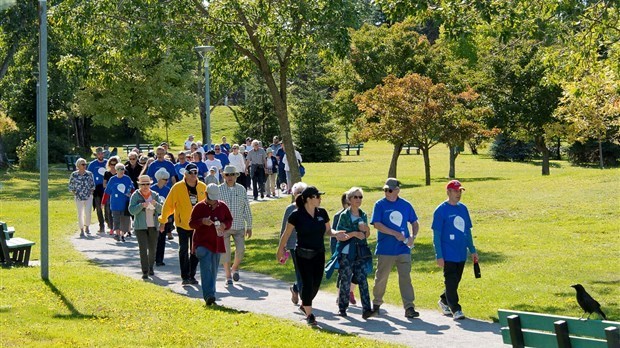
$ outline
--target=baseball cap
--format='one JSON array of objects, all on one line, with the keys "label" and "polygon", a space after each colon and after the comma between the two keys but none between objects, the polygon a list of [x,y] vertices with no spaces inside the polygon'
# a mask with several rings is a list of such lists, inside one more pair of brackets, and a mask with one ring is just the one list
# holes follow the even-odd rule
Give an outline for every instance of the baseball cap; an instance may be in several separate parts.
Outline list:
[{"label": "baseball cap", "polygon": [[209,200],[219,200],[220,191],[218,185],[213,183],[212,183],[207,186],[207,195]]},{"label": "baseball cap", "polygon": [[95,151],[95,153],[103,153],[103,148],[101,147],[97,147]]},{"label": "baseball cap", "polygon": [[304,189],[302,193],[302,197],[305,199],[316,195],[324,195],[325,193],[326,192],[321,192],[314,186],[308,186],[308,187]]},{"label": "baseball cap", "polygon": [[460,182],[461,181],[456,180],[452,180],[447,184],[446,189],[459,190],[465,190],[465,189]]},{"label": "baseball cap", "polygon": [[190,171],[193,170],[198,171],[198,169],[197,165],[193,163],[189,163],[185,168],[186,171]]},{"label": "baseball cap", "polygon": [[215,155],[215,151],[214,150],[210,150],[205,153],[208,155]]},{"label": "baseball cap", "polygon": [[388,178],[386,181],[384,186],[383,189],[391,189],[393,190],[400,187],[400,182],[395,178]]}]

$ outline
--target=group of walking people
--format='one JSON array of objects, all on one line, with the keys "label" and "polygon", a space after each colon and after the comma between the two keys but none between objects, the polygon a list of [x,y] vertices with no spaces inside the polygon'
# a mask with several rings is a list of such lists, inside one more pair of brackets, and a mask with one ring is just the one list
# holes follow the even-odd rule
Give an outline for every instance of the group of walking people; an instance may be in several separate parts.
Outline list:
[{"label": "group of walking people", "polygon": [[[116,156],[105,161],[99,147],[95,153],[97,158],[89,164],[82,157],[76,161],[77,170],[70,175],[69,188],[75,195],[81,237],[89,233],[91,203],[99,217],[100,233],[105,233],[103,212],[109,219],[108,224],[118,241],[124,241],[130,232],[130,216],[133,217],[133,230],[138,240],[142,278],[147,279],[155,274],[154,266],[162,266],[166,238],[175,226],[178,235],[180,273],[183,285],[199,284],[195,277],[199,264],[204,301],[208,306],[215,303],[215,282],[220,261],[224,266],[226,286],[240,280],[239,268],[245,251],[245,238],[252,237],[252,215],[245,186],[239,182],[247,167],[238,168],[232,161],[216,173],[222,177],[222,184],[200,181],[198,163],[183,161],[188,154],[183,151],[178,154],[179,162],[174,164],[169,159],[167,148],[161,146],[156,149],[156,157],[141,165],[139,152],[130,152],[127,165],[122,164]],[[331,221],[327,212],[321,205],[322,192],[300,181],[291,187],[293,203],[286,208],[276,258],[283,264],[290,255],[294,265],[297,281],[290,287],[292,303],[298,304],[301,297],[300,310],[305,314],[308,324],[317,325],[312,305],[325,273],[329,277],[338,268],[338,314],[346,317],[349,305],[355,298],[351,289],[356,286],[359,290],[364,320],[379,314],[391,269],[396,266],[399,279],[399,286],[405,317],[414,318],[420,316],[414,307],[415,295],[411,279],[411,251],[419,230],[418,218],[412,205],[400,196],[400,181],[389,177],[383,187],[384,197],[375,203],[370,218],[362,208],[363,190],[359,187],[351,187],[342,197],[343,207]],[[479,262],[471,233],[472,224],[467,207],[460,202],[463,187],[456,179],[446,186],[448,198],[435,209],[432,225],[437,265],[443,268],[445,288],[438,302],[441,311],[457,320],[465,317],[459,304],[458,289],[469,249],[474,262]],[[377,262],[371,301],[367,278],[373,268],[373,255],[367,241],[371,233],[370,224],[378,231],[375,252]],[[325,235],[331,236],[331,258],[326,265]],[[130,166],[137,177],[124,175]],[[259,144],[253,141],[254,151],[260,152]],[[264,168],[257,165],[253,171],[263,172]],[[257,181],[254,197],[261,191]],[[236,247],[233,259],[231,237]],[[248,155],[250,166],[257,163]],[[232,145],[232,154],[239,150]]]}]

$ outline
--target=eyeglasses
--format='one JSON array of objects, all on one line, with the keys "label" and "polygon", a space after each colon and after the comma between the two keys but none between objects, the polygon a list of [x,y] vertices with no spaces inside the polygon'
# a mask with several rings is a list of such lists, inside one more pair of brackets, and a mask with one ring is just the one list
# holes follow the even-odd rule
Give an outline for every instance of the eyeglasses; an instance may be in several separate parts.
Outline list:
[{"label": "eyeglasses", "polygon": [[139,186],[150,186],[150,184],[146,183],[140,183]]},{"label": "eyeglasses", "polygon": [[395,190],[391,189],[384,189],[384,192],[388,192],[391,193]]},{"label": "eyeglasses", "polygon": [[351,198],[359,199],[363,199],[363,196],[361,195],[359,196],[352,196]]},{"label": "eyeglasses", "polygon": [[86,163],[81,163],[78,165],[82,166],[86,166]]},{"label": "eyeglasses", "polygon": [[192,175],[196,175],[199,173],[196,171],[188,171],[187,174]]},{"label": "eyeglasses", "polygon": [[125,169],[117,169],[117,171],[125,171]]},{"label": "eyeglasses", "polygon": [[235,176],[236,176],[236,173],[225,173],[227,174],[223,174],[228,177]]},{"label": "eyeglasses", "polygon": [[136,158],[129,158],[130,161],[138,160]]}]

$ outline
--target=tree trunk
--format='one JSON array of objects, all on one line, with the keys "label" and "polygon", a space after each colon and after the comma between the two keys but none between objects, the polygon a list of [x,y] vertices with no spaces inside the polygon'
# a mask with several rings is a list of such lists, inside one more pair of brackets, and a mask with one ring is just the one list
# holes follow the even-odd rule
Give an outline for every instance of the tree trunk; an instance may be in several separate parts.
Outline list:
[{"label": "tree trunk", "polygon": [[449,164],[449,175],[448,175],[450,179],[454,179],[456,177],[455,172],[455,161],[459,153],[458,148],[458,146],[453,146],[448,149],[450,149]]},{"label": "tree trunk", "polygon": [[426,148],[420,148],[423,154],[425,171],[425,182],[426,186],[430,186],[431,184],[430,163],[429,150],[431,149],[424,147]]},{"label": "tree trunk", "polygon": [[397,143],[398,144],[394,144],[393,152],[392,156],[388,173],[388,177],[395,178],[397,177],[397,162],[401,151],[403,146],[403,144]]},{"label": "tree trunk", "polygon": [[20,39],[14,39],[12,44],[3,60],[2,64],[0,67],[0,80],[2,80],[6,74],[8,70],[8,68],[15,54],[19,44]]},{"label": "tree trunk", "polygon": [[600,168],[604,170],[603,148],[602,150],[602,140],[600,136],[599,135],[598,140],[599,156]]},{"label": "tree trunk", "polygon": [[542,154],[542,175],[550,175],[550,153],[546,145],[545,139],[544,135],[540,135],[535,137],[535,143],[537,148]]},{"label": "tree trunk", "polygon": [[468,142],[468,144],[472,153],[472,155],[479,155],[476,143],[472,141],[473,142]]}]

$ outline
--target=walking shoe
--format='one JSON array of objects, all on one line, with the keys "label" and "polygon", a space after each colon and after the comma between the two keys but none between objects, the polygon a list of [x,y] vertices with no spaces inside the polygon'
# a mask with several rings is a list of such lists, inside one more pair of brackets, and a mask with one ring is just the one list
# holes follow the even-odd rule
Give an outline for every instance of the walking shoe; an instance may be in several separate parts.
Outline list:
[{"label": "walking shoe", "polygon": [[191,283],[189,279],[183,279],[182,281],[182,285],[184,286],[186,285],[190,285]]},{"label": "walking shoe", "polygon": [[233,280],[229,278],[226,280],[226,285],[233,285]]},{"label": "walking shoe", "polygon": [[103,225],[100,225],[98,233],[104,233],[105,231],[105,229]]},{"label": "walking shoe", "polygon": [[316,318],[315,318],[314,314],[310,314],[309,316],[308,314],[306,321],[307,319],[307,324],[312,326],[316,326],[317,324]]},{"label": "walking shoe", "polygon": [[167,237],[168,240],[173,240],[174,238],[171,232],[168,232]]},{"label": "walking shoe", "polygon": [[410,307],[406,309],[405,313],[405,317],[408,318],[414,318],[419,317],[419,312],[415,311],[414,307]]},{"label": "walking shoe", "polygon": [[118,235],[114,235],[114,239],[117,241],[120,241],[120,237]]},{"label": "walking shoe", "polygon": [[444,304],[440,299],[438,303],[441,312],[445,315],[450,316],[452,315],[452,313],[448,305]]},{"label": "walking shoe", "polygon": [[377,305],[373,304],[373,310],[372,308],[373,315],[378,315],[380,312],[380,305]]},{"label": "walking shoe", "polygon": [[125,237],[130,238],[132,235],[130,231],[126,233],[125,236]]},{"label": "walking shoe", "polygon": [[347,317],[347,313],[345,309],[340,309],[338,313],[338,316],[345,317]]},{"label": "walking shoe", "polygon": [[457,311],[453,313],[453,319],[456,320],[460,320],[465,319],[465,316],[461,310],[457,310]]},{"label": "walking shoe", "polygon": [[148,279],[148,277],[147,273],[143,272],[142,279],[144,280]]},{"label": "walking shoe", "polygon": [[216,297],[210,296],[212,297],[207,297],[206,302],[206,306],[210,306],[214,304],[215,304],[216,299],[214,298]]},{"label": "walking shoe", "polygon": [[200,283],[193,277],[189,279],[190,284],[195,285]]},{"label": "walking shoe", "polygon": [[262,200],[263,198],[264,200],[264,195],[262,192],[260,195]]},{"label": "walking shoe", "polygon": [[148,274],[152,276],[154,275],[154,271],[153,268],[149,268]]},{"label": "walking shoe", "polygon": [[90,235],[90,231],[88,225],[85,229],[85,233],[89,235]]},{"label": "walking shoe", "polygon": [[298,293],[294,291],[294,287],[292,286],[291,285],[289,289],[291,293],[291,300],[293,303],[293,304],[297,305],[299,301],[299,295]]},{"label": "walking shoe", "polygon": [[365,310],[367,311],[363,311],[362,316],[363,319],[367,319],[371,317],[375,314],[375,312],[371,310]]},{"label": "walking shoe", "polygon": [[80,231],[80,238],[84,238],[85,236],[84,231]]},{"label": "walking shoe", "polygon": [[237,271],[233,273],[233,280],[235,281],[239,281],[240,278],[239,273],[238,271]]},{"label": "walking shoe", "polygon": [[350,304],[351,304],[355,305],[356,303],[355,296],[354,298],[354,293],[352,290],[349,295],[349,300]]},{"label": "walking shoe", "polygon": [[120,237],[122,242],[125,242],[125,238],[126,237],[122,236]]},{"label": "walking shoe", "polygon": [[157,267],[161,266],[165,266],[166,264],[163,262],[156,262],[156,266],[159,266]]}]

